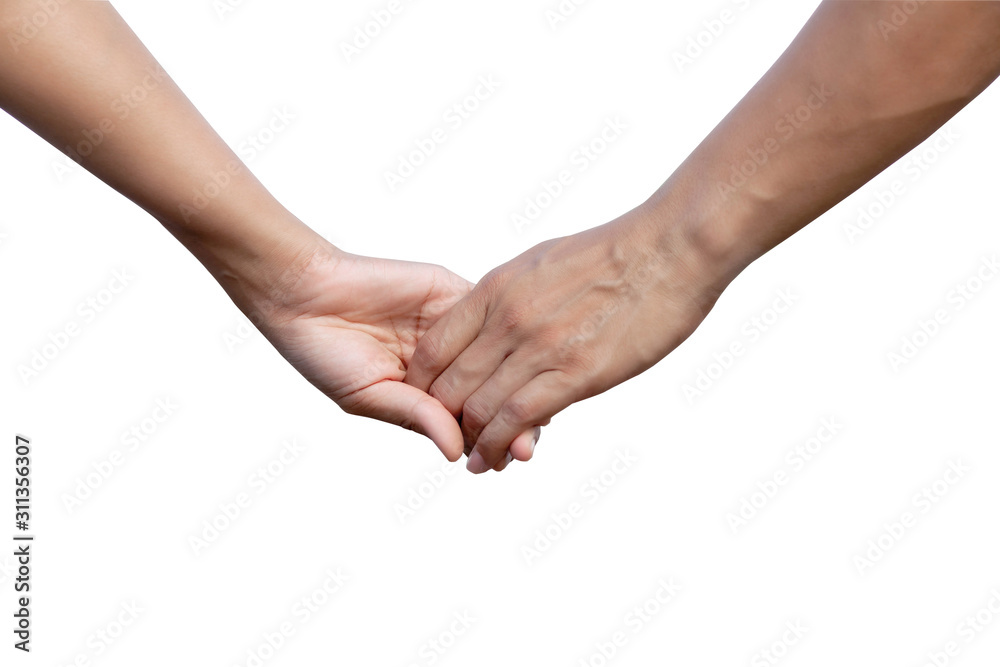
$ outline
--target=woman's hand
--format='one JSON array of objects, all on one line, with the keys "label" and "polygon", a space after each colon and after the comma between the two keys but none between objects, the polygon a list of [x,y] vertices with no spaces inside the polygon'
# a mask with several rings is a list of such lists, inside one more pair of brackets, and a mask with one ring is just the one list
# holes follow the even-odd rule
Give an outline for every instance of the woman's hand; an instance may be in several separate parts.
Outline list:
[{"label": "woman's hand", "polygon": [[418,389],[402,382],[418,339],[473,287],[469,282],[441,267],[428,264],[370,258],[345,253],[324,242],[317,244],[284,280],[277,281],[265,298],[257,299],[250,316],[278,351],[307,379],[348,413],[393,423],[430,437],[450,461],[457,461],[463,451],[463,439],[457,420],[440,402]]}]

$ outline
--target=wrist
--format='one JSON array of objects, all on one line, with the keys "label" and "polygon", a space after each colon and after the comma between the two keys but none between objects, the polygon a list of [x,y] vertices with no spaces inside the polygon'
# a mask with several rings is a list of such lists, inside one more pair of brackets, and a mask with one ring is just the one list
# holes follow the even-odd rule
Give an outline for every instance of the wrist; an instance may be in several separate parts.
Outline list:
[{"label": "wrist", "polygon": [[681,257],[719,293],[748,266],[770,248],[767,239],[753,232],[755,222],[765,217],[765,202],[755,200],[749,195],[735,195],[724,197],[713,191],[709,184],[685,185],[671,178],[651,197],[639,207],[647,236],[662,255]]},{"label": "wrist", "polygon": [[321,259],[326,261],[344,254],[267,195],[262,199],[243,198],[239,207],[213,206],[200,213],[196,224],[167,224],[168,229],[190,250],[219,283],[234,302],[257,326],[273,324],[289,318],[296,305],[295,289],[306,272]]},{"label": "wrist", "polygon": [[231,260],[232,269],[213,274],[240,309],[256,323],[273,326],[290,320],[302,312],[308,297],[300,294],[309,274],[338,261],[345,254],[288,213],[290,219],[274,225],[272,232],[262,244],[250,250],[244,249],[237,259]]}]

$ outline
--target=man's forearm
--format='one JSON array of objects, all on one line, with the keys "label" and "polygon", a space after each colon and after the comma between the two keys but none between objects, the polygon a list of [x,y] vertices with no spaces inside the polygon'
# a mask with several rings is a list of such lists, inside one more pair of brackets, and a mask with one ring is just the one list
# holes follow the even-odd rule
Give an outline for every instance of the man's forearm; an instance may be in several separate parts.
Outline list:
[{"label": "man's forearm", "polygon": [[[267,192],[167,75],[109,3],[84,0],[66,0],[44,28],[27,41],[11,43],[11,51],[0,58],[0,106],[155,217],[200,259],[244,310],[278,276],[288,272],[315,236]],[[36,2],[13,0],[0,4],[0,29],[7,47],[7,36],[19,30],[23,16],[30,16],[39,7]]]},{"label": "man's forearm", "polygon": [[1000,75],[1000,2],[922,1],[903,23],[893,13],[900,3],[871,0],[826,0],[783,55],[647,203],[657,219],[682,220],[695,244],[721,263],[720,283],[727,283],[749,263],[826,211],[923,141]]},{"label": "man's forearm", "polygon": [[[725,286],[749,263],[854,191],[929,135],[988,85],[1000,72],[1000,3],[974,1],[911,3],[843,0],[824,2],[785,54],[647,202],[613,221],[587,231],[542,243],[490,273],[422,338],[407,369],[406,382],[438,399],[453,415],[460,412],[463,434],[474,446],[467,467],[476,474],[496,466],[508,449],[522,461],[530,455],[510,446],[517,433],[548,420],[569,405],[602,392],[648,369],[691,335],[712,308]],[[893,20],[892,12],[900,6],[917,7],[900,21]],[[884,21],[900,30],[884,33],[879,22]]]}]

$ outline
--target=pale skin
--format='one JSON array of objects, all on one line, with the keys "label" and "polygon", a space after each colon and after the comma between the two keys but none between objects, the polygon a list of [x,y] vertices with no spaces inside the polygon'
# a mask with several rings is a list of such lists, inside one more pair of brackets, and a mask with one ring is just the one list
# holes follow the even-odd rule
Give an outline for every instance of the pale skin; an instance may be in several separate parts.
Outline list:
[{"label": "pale skin", "polygon": [[[1000,2],[944,1],[918,3],[902,22],[894,13],[902,3],[858,0],[825,0],[778,61],[647,202],[610,223],[567,237],[546,241],[490,273],[420,339],[404,381],[438,399],[460,421],[467,445],[473,445],[467,469],[481,474],[506,459],[529,460],[532,452],[517,435],[549,420],[568,405],[600,393],[650,368],[689,336],[703,320],[723,290],[746,266],[842,200],[937,130],[1000,75]],[[756,155],[760,164],[743,182],[731,170]]]},{"label": "pale skin", "polygon": [[[278,350],[307,379],[348,412],[403,426],[428,436],[451,462],[459,459],[465,448],[460,428],[453,415],[427,393],[401,382],[420,336],[471,289],[471,284],[440,266],[356,256],[334,247],[284,208],[246,168],[159,65],[109,3],[86,0],[65,0],[47,24],[28,40],[9,41],[39,8],[35,1],[6,0],[0,4],[0,33],[5,51],[0,58],[0,107],[59,149],[66,151],[87,169],[152,215],[201,261],[239,307]],[[139,85],[147,90],[146,98],[124,121],[116,116],[112,102]],[[537,436],[534,426],[522,436],[526,448]],[[214,194],[200,203],[196,193]],[[219,190],[207,186],[225,182]]]}]

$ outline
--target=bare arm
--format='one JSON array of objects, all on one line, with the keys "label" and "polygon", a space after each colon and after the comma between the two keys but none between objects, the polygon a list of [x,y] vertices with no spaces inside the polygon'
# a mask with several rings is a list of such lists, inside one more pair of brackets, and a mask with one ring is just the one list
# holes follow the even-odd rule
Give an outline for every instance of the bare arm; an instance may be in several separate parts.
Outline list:
[{"label": "bare arm", "polygon": [[[438,401],[402,382],[411,355],[422,333],[471,288],[468,282],[438,266],[355,256],[333,247],[277,202],[241,162],[163,70],[109,3],[90,0],[59,0],[49,22],[26,39],[18,37],[25,19],[40,10],[40,2],[5,0],[0,3],[0,33],[5,51],[0,58],[0,107],[155,217],[203,263],[237,304],[289,362],[344,410],[411,428],[430,437],[448,458],[456,461],[465,446],[457,422]],[[142,101],[123,105],[122,98]]]},{"label": "bare arm", "polygon": [[[275,200],[228,147],[138,39],[109,3],[86,0],[67,0],[28,41],[7,40],[21,29],[22,20],[40,10],[40,3],[27,0],[7,0],[0,5],[0,32],[11,49],[0,58],[0,107],[118,191],[149,212],[199,258],[242,307],[315,243],[315,235]],[[123,119],[119,99],[140,90],[144,98]]]},{"label": "bare arm", "polygon": [[[825,0],[779,60],[701,144],[649,201],[666,219],[673,210],[692,216],[692,232],[701,246],[725,254],[731,275],[847,197],[937,130],[1000,75],[1000,2],[939,0],[917,3],[913,15],[900,12],[901,3],[873,0]],[[766,152],[766,163],[753,170],[746,160],[762,161],[761,149]]]},{"label": "bare arm", "polygon": [[1000,73],[1000,2],[935,1],[909,4],[918,8],[901,23],[893,14],[904,3],[858,0],[825,0],[779,60],[647,202],[610,223],[576,235],[545,242],[492,272],[421,340],[406,381],[441,400],[450,411],[462,414],[464,437],[476,444],[468,468],[479,473],[497,464],[509,448],[515,458],[526,460],[532,452],[511,441],[522,430],[545,422],[568,405],[604,391],[652,366],[694,332],[724,288],[750,263],[841,200],[910,150],[984,90]]}]

